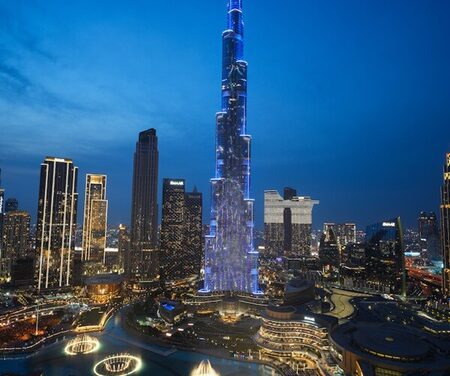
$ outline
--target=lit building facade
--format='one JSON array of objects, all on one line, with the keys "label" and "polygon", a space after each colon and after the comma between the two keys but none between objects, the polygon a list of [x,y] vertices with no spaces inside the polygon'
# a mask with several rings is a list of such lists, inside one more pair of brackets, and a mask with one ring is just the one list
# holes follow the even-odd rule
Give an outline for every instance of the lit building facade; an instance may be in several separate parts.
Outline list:
[{"label": "lit building facade", "polygon": [[92,174],[86,174],[85,201],[82,247],[82,261],[105,262],[106,235],[107,225],[108,203],[106,197],[106,187],[107,179],[106,175]]},{"label": "lit building facade", "polygon": [[20,258],[25,258],[30,256],[30,224],[31,218],[29,212],[19,211],[12,212],[9,212],[4,215],[3,242],[3,249],[4,257],[13,262]]},{"label": "lit building facade", "polygon": [[320,202],[316,200],[313,200],[309,197],[294,196],[290,195],[285,199],[275,190],[269,190],[264,192],[264,207],[265,249],[268,254],[279,257],[284,256],[288,258],[296,258],[310,255],[312,239],[311,235],[312,223],[312,215],[313,207]]},{"label": "lit building facade", "polygon": [[222,78],[222,110],[216,114],[216,159],[215,176],[211,181],[212,190],[210,231],[205,240],[205,279],[204,292],[228,291],[237,292],[258,293],[258,254],[253,245],[253,230],[254,226],[253,215],[254,200],[250,196],[250,185],[251,137],[247,132],[247,63],[244,59],[244,28],[242,6],[242,0],[228,0],[227,29],[222,33],[223,43]]},{"label": "lit building facade", "polygon": [[184,241],[183,243],[186,260],[185,268],[187,268],[187,272],[191,275],[199,275],[200,273],[203,248],[204,241],[202,223],[203,225],[202,216],[202,193],[198,192],[196,188],[194,188],[193,192],[187,192],[185,195],[185,216],[184,220],[185,224],[184,235]]},{"label": "lit building facade", "polygon": [[130,235],[128,229],[124,224],[119,224],[118,243],[118,266],[120,271],[123,271],[126,277],[129,277],[130,273],[131,265],[131,244]]},{"label": "lit building facade", "polygon": [[323,353],[329,351],[328,332],[329,328],[333,326],[336,320],[331,319],[327,320],[323,317],[312,314],[297,314],[295,308],[290,306],[275,306],[269,305],[262,317],[262,324],[254,340],[261,349],[262,356],[264,360],[274,359],[278,360],[283,359],[287,362],[306,359],[312,362],[316,362],[321,358]]},{"label": "lit building facade", "polygon": [[152,254],[156,252],[157,248],[158,215],[157,197],[158,186],[158,162],[159,158],[158,145],[158,139],[156,134],[156,130],[153,128],[140,133],[136,146],[134,158],[132,193],[131,223],[132,259],[132,268],[131,266],[132,277],[145,278],[146,260],[142,251],[153,252]]},{"label": "lit building facade", "polygon": [[385,292],[406,295],[406,273],[405,264],[403,230],[400,218],[398,217],[393,219],[368,226],[366,230],[366,266],[365,268],[367,281],[383,288]]},{"label": "lit building facade", "polygon": [[441,190],[441,232],[442,254],[444,267],[443,272],[443,291],[444,295],[450,298],[450,153],[447,153],[444,169],[444,181]]},{"label": "lit building facade", "polygon": [[425,251],[428,258],[432,260],[440,261],[442,257],[440,243],[440,237],[438,221],[437,216],[434,212],[427,213],[425,212],[421,212],[418,219],[418,227],[420,239],[421,247],[422,251]]},{"label": "lit building facade", "polygon": [[38,260],[37,275],[37,290],[61,287],[70,285],[74,246],[74,239],[76,227],[78,197],[77,186],[78,169],[70,159],[47,157],[41,165],[37,225],[36,247]]},{"label": "lit building facade", "polygon": [[345,223],[341,224],[331,223],[324,223],[323,231],[327,237],[331,234],[330,230],[334,234],[337,243],[340,250],[342,251],[348,244],[352,243],[356,243],[356,223]]},{"label": "lit building facade", "polygon": [[184,279],[188,276],[188,271],[185,267],[186,261],[186,254],[184,246],[184,235],[185,227],[184,223],[185,213],[185,181],[182,179],[163,179],[163,197],[162,208],[160,252],[160,275],[162,280],[166,282]]}]

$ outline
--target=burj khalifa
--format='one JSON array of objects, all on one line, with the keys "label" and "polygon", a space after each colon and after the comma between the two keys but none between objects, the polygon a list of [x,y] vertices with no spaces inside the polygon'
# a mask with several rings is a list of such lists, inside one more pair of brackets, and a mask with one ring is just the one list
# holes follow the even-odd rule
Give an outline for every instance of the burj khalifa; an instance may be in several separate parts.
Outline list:
[{"label": "burj khalifa", "polygon": [[205,240],[205,283],[203,292],[238,292],[258,294],[258,253],[254,248],[253,240],[254,220],[253,216],[254,201],[250,196],[251,146],[251,137],[247,132],[247,63],[244,59],[244,28],[242,6],[242,0],[228,0],[228,28],[222,33],[223,45],[222,78],[222,110],[216,114],[216,154],[215,177],[211,179],[211,212],[210,231]]}]

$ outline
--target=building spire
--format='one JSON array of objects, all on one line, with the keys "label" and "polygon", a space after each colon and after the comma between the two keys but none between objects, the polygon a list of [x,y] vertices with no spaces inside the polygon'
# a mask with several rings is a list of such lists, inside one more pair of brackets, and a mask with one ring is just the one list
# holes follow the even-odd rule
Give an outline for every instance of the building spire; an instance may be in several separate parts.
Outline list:
[{"label": "building spire", "polygon": [[242,10],[242,0],[228,0],[228,29],[234,31],[236,34],[243,35],[244,27],[243,23]]}]

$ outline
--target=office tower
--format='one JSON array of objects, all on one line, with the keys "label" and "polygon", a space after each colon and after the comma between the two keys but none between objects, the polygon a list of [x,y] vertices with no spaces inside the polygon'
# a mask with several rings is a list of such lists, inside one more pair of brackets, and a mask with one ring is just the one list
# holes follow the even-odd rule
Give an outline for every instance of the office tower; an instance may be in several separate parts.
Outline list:
[{"label": "office tower", "polygon": [[311,240],[312,212],[314,205],[320,204],[318,200],[313,200],[309,197],[291,196],[286,196],[291,198],[286,200],[275,190],[269,190],[264,192],[264,218],[265,248],[267,253],[273,256],[279,257],[284,256],[288,258],[296,258],[309,255],[311,250]]},{"label": "office tower", "polygon": [[31,219],[29,213],[22,211],[16,211],[12,212],[9,212],[4,215],[3,244],[4,257],[7,258],[12,262],[20,258],[25,258],[30,256],[30,223]]},{"label": "office tower", "polygon": [[17,211],[19,208],[18,200],[14,198],[10,198],[6,200],[5,205],[5,211],[6,213],[14,211]]},{"label": "office tower", "polygon": [[70,285],[71,277],[71,269],[74,247],[74,238],[76,226],[78,197],[77,188],[77,182],[78,168],[74,166],[73,161],[69,159],[47,157],[41,165],[37,222],[37,242],[36,247],[38,258],[37,283],[38,290],[61,287]]},{"label": "office tower", "polygon": [[106,198],[106,189],[107,179],[106,175],[92,174],[87,174],[86,177],[83,230],[82,249],[82,260],[100,263],[105,263],[106,236],[107,224],[108,202]]},{"label": "office tower", "polygon": [[438,223],[437,216],[434,212],[427,213],[425,212],[421,212],[418,219],[418,228],[421,246],[422,250],[426,251],[428,258],[431,260],[441,261],[442,257],[440,246],[440,240],[439,227]]},{"label": "office tower", "polygon": [[182,179],[163,179],[163,186],[161,230],[160,253],[160,271],[161,279],[165,282],[175,281],[188,277],[188,271],[186,267],[186,256],[183,242],[184,238],[185,198],[185,181]]},{"label": "office tower", "polygon": [[366,227],[366,263],[367,281],[387,293],[406,294],[406,276],[405,265],[403,231],[402,225],[399,217]]},{"label": "office tower", "polygon": [[193,191],[185,194],[185,216],[184,220],[185,224],[184,235],[184,239],[183,243],[186,261],[185,266],[189,275],[199,275],[200,272],[204,241],[202,227],[202,195],[195,187]]},{"label": "office tower", "polygon": [[[3,263],[4,267],[3,274],[13,279],[13,285],[18,278],[17,275],[18,265],[23,265],[26,259],[32,259],[26,262],[31,265],[27,277],[28,282],[33,279],[33,267],[34,258],[31,253],[30,234],[30,217],[29,213],[21,211],[12,211],[4,214],[3,239]],[[25,273],[18,273],[23,275]]]},{"label": "office tower", "polygon": [[204,292],[227,291],[258,293],[258,253],[253,246],[253,212],[254,200],[250,198],[250,187],[251,137],[247,132],[247,63],[244,59],[244,28],[242,8],[242,0],[229,0],[227,17],[228,21],[227,29],[222,33],[223,48],[222,71],[222,100],[221,111],[216,114],[216,157],[215,176],[211,181],[212,191],[210,233],[206,236],[205,249],[205,281]]},{"label": "office tower", "polygon": [[131,271],[131,244],[130,235],[127,226],[121,224],[119,225],[118,244],[118,262],[119,270],[123,270],[126,277],[129,278]]},{"label": "office tower", "polygon": [[319,252],[319,259],[324,271],[331,272],[331,269],[336,269],[339,267],[341,259],[339,246],[337,238],[333,228],[329,227],[324,232],[321,237],[320,241]]},{"label": "office tower", "polygon": [[441,233],[442,255],[444,268],[443,271],[443,292],[446,297],[450,297],[450,153],[447,153],[444,169],[444,181],[441,190]]},{"label": "office tower", "polygon": [[324,223],[323,231],[326,236],[326,240],[329,241],[328,237],[331,233],[335,236],[335,240],[341,253],[347,245],[351,243],[356,243],[356,224],[352,223],[337,224],[333,223]]},{"label": "office tower", "polygon": [[132,193],[131,234],[133,246],[137,251],[145,249],[155,249],[157,245],[157,232],[158,226],[157,213],[158,209],[157,204],[158,161],[159,156],[158,151],[158,141],[155,128],[140,132],[134,156],[134,164]]}]

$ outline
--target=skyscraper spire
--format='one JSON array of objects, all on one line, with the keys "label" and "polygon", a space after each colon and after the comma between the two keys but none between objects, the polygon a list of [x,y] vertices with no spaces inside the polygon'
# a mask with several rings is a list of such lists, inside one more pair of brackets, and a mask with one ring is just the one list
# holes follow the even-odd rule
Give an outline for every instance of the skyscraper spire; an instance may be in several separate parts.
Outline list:
[{"label": "skyscraper spire", "polygon": [[246,133],[247,93],[247,63],[244,59],[242,0],[228,0],[228,29],[223,32],[222,89],[222,110],[216,114],[216,176],[211,180],[212,192],[210,234],[206,236],[205,259],[205,291],[234,291],[252,293],[258,293],[258,252],[254,250],[253,239],[253,210],[254,200],[250,198],[250,154],[251,136]]}]

